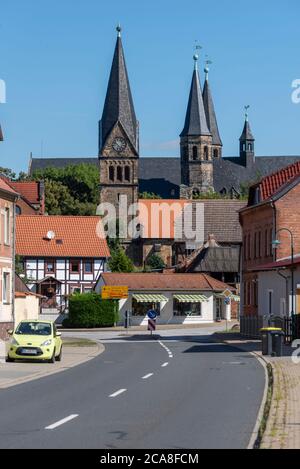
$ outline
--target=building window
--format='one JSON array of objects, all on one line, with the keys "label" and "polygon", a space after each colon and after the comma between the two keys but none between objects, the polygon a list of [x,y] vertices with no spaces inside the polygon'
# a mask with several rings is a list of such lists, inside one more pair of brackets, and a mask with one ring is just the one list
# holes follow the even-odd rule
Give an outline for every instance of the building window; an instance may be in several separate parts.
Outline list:
[{"label": "building window", "polygon": [[20,206],[16,205],[16,215],[21,215],[22,211]]},{"label": "building window", "polygon": [[209,155],[208,148],[206,145],[204,148],[204,158],[205,160],[209,160]]},{"label": "building window", "polygon": [[84,292],[85,294],[89,294],[93,292],[93,288],[91,287],[84,287]]},{"label": "building window", "polygon": [[202,316],[202,307],[201,309],[202,304],[200,303],[182,303],[175,299],[174,298],[173,306],[174,316]]},{"label": "building window", "polygon": [[243,241],[243,250],[244,260],[247,260],[247,236],[244,236]]},{"label": "building window", "polygon": [[71,273],[79,273],[80,271],[80,261],[78,260],[71,260],[70,263],[70,269]]},{"label": "building window", "polygon": [[192,152],[193,156],[193,159],[194,161],[198,159],[198,148],[197,146],[193,146]]},{"label": "building window", "polygon": [[70,294],[79,294],[81,293],[81,289],[80,285],[72,285],[74,286],[70,286]]},{"label": "building window", "polygon": [[45,274],[54,274],[55,272],[55,261],[54,259],[50,259],[45,261]]},{"label": "building window", "polygon": [[9,304],[10,300],[10,273],[6,272],[4,272],[3,275],[3,293],[2,291],[3,303],[5,304]]},{"label": "building window", "polygon": [[147,315],[148,311],[153,310],[155,310],[158,316],[160,315],[160,303],[142,303],[138,302],[133,297],[132,302],[132,316],[141,316],[143,317]]},{"label": "building window", "polygon": [[252,150],[253,148],[251,143],[249,143],[248,146],[248,151],[251,152],[252,152]]},{"label": "building window", "polygon": [[123,171],[121,166],[118,166],[117,169],[117,179],[120,181],[124,180],[123,179]]},{"label": "building window", "polygon": [[248,249],[247,258],[249,260],[251,260],[251,234],[248,234],[248,238],[247,249]]},{"label": "building window", "polygon": [[218,158],[219,157],[219,153],[218,149],[214,149],[213,154],[214,158]]},{"label": "building window", "polygon": [[268,246],[269,246],[268,239],[268,230],[265,230],[265,236],[264,241],[265,241],[264,245],[265,257],[268,257],[268,249],[269,251]]},{"label": "building window", "polygon": [[130,180],[130,168],[131,167],[127,166],[125,168],[125,180],[129,182]]},{"label": "building window", "polygon": [[4,222],[4,243],[8,245],[10,244],[10,212],[9,208],[7,208],[5,209]]},{"label": "building window", "polygon": [[270,229],[269,234],[270,232],[269,237],[269,256],[272,256],[273,244],[272,245],[273,239],[273,229]]},{"label": "building window", "polygon": [[86,260],[84,263],[84,272],[87,274],[92,274],[93,272],[93,261],[91,260]]},{"label": "building window", "polygon": [[261,241],[262,235],[261,237],[261,232],[259,232],[258,235],[258,258],[261,258]]},{"label": "building window", "polygon": [[115,179],[115,168],[112,166],[110,166],[109,169],[109,178],[111,182],[112,180],[112,183]]}]

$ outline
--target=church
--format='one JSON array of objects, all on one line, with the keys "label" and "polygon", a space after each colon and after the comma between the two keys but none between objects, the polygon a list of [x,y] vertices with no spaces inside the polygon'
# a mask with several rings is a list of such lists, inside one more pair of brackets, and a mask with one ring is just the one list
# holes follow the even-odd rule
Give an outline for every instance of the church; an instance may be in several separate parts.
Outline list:
[{"label": "church", "polygon": [[205,66],[205,79],[202,91],[198,67],[198,56],[194,55],[194,67],[185,120],[180,137],[180,157],[140,157],[139,142],[139,123],[136,116],[125,59],[121,36],[121,28],[117,27],[118,33],[102,118],[99,124],[99,155],[94,158],[31,158],[29,164],[29,173],[47,167],[62,167],[69,164],[90,163],[100,166],[101,201],[115,201],[120,193],[125,194],[132,200],[138,200],[138,193],[151,192],[165,199],[193,198],[197,195],[213,191],[234,198],[239,198],[241,185],[256,181],[257,177],[263,177],[299,160],[300,156],[277,156],[271,157],[255,156],[255,139],[252,133],[247,113],[240,141],[239,156],[224,157],[222,153],[223,146],[219,131],[213,98],[209,82],[209,67]]},{"label": "church", "polygon": [[[166,237],[158,232],[157,238],[144,236],[124,243],[128,253],[137,265],[145,265],[149,256],[153,253],[159,253],[168,267],[180,264],[184,261],[189,270],[192,261],[194,271],[203,271],[209,264],[211,273],[214,265],[218,264],[216,278],[231,283],[237,283],[239,268],[239,254],[242,241],[241,228],[239,222],[239,212],[247,203],[240,199],[242,186],[256,181],[257,177],[262,177],[299,160],[300,156],[276,156],[272,157],[256,156],[255,149],[255,139],[252,133],[247,112],[240,140],[240,148],[239,155],[234,157],[223,157],[223,148],[209,78],[209,69],[206,63],[203,90],[198,65],[199,57],[194,54],[194,66],[185,119],[180,136],[180,157],[140,157],[139,123],[136,115],[125,58],[121,35],[121,27],[118,25],[116,43],[102,117],[99,123],[99,145],[98,158],[30,158],[29,173],[48,167],[63,167],[71,164],[90,163],[99,166],[100,188],[100,201],[112,203],[117,208],[121,196],[127,196],[129,204],[138,202],[141,193],[148,192],[159,196],[166,203],[190,201],[195,205],[199,203],[204,204],[204,239],[208,241],[207,250],[212,240],[212,246],[223,248],[216,257],[216,249],[212,257],[215,262],[204,262],[207,266],[202,268],[203,263],[203,253],[198,252],[200,247],[183,239],[175,241],[172,235]],[[223,198],[213,200],[204,194],[219,193]],[[147,205],[156,204],[158,200],[146,200]],[[185,262],[190,254],[192,254],[191,262]],[[201,257],[198,262],[196,253]]]}]

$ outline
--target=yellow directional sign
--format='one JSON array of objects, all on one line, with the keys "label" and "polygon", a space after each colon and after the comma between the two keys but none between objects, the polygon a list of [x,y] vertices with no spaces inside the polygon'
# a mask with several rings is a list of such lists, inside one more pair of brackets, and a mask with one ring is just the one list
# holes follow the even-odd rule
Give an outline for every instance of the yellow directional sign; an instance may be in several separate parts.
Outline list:
[{"label": "yellow directional sign", "polygon": [[127,299],[129,294],[128,293],[128,287],[126,286],[103,286],[102,289],[102,299]]},{"label": "yellow directional sign", "polygon": [[223,292],[223,296],[227,298],[230,298],[232,294],[232,292],[228,289],[227,289]]}]

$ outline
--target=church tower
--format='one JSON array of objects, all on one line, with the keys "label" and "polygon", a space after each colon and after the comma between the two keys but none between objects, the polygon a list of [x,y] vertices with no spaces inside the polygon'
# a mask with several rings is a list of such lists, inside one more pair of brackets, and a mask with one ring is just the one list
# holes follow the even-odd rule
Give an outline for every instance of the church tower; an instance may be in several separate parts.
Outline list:
[{"label": "church tower", "polygon": [[212,135],[209,129],[206,117],[203,100],[198,68],[198,55],[194,55],[194,68],[184,128],[180,136],[181,158],[181,198],[192,198],[198,195],[207,193],[213,189],[213,174]]},{"label": "church tower", "polygon": [[121,37],[121,27],[117,26],[118,35],[110,75],[106,96],[102,118],[99,124],[99,150],[100,172],[100,202],[103,203],[107,202],[112,203],[115,207],[119,207],[119,201],[121,196],[127,196],[127,201],[128,205],[137,202],[138,198],[138,175],[139,153],[139,126],[136,116],[129,81],[125,60]]},{"label": "church tower", "polygon": [[212,62],[207,61],[204,71],[205,73],[205,82],[203,92],[203,100],[204,106],[208,127],[212,135],[212,155],[213,159],[222,157],[222,148],[223,146],[218,127],[214,104],[208,78],[209,72],[209,64]]},{"label": "church tower", "polygon": [[249,106],[245,106],[246,113],[245,116],[245,122],[242,134],[240,138],[240,164],[246,167],[251,167],[255,162],[255,149],[254,145],[255,139],[253,135],[251,130],[249,121],[248,112]]}]

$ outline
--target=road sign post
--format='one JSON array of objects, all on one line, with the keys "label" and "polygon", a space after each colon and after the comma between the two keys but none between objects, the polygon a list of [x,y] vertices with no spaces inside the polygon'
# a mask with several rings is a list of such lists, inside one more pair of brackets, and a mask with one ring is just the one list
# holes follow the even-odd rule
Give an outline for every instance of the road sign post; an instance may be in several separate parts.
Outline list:
[{"label": "road sign post", "polygon": [[157,330],[156,329],[156,323],[157,313],[155,310],[151,310],[147,312],[148,320],[148,331],[152,332],[151,333],[151,337],[153,335],[153,331]]}]

